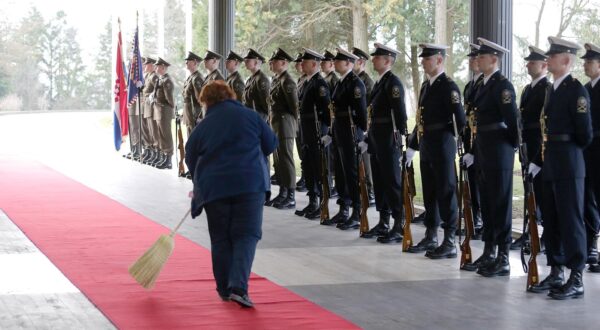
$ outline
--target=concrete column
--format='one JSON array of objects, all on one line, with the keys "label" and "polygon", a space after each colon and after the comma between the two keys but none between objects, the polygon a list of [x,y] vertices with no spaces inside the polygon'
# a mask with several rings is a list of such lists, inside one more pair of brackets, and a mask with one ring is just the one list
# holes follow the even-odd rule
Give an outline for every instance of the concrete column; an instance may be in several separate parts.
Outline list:
[{"label": "concrete column", "polygon": [[[224,56],[234,47],[234,28],[235,0],[209,0],[209,49],[210,49]],[[221,72],[225,72],[224,60],[222,60],[219,68]]]},{"label": "concrete column", "polygon": [[[471,0],[471,41],[476,43],[476,37],[482,37],[498,44],[508,49],[513,52],[512,41],[512,16],[513,0]],[[504,76],[511,80],[512,70],[512,54],[507,54],[502,58],[501,67],[501,71]]]}]

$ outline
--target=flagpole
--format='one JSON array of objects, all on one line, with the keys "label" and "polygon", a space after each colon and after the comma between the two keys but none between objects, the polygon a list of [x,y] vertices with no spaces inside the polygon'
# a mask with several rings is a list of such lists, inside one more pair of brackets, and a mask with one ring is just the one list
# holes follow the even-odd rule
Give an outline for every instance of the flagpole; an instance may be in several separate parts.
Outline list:
[{"label": "flagpole", "polygon": [[[130,150],[129,154],[131,155],[131,159],[134,160],[134,153],[132,141],[132,137],[130,135],[128,141],[129,139]],[[127,127],[130,127],[129,114],[129,110],[126,117],[127,123]],[[119,34],[121,31],[121,22],[119,17],[118,21],[119,27]],[[121,58],[122,60],[122,49],[121,49],[117,51],[120,52]],[[121,66],[123,65],[121,62]],[[123,118],[120,119],[123,120]],[[125,157],[125,156],[126,155],[122,156]],[[128,81],[127,84],[129,83]]]},{"label": "flagpole", "polygon": [[[138,115],[139,123],[138,127],[139,147],[140,151],[139,152],[139,158],[138,160],[141,164],[142,160],[143,148],[142,125],[142,115],[143,117],[141,105],[142,100],[141,95],[141,90],[142,86],[137,86],[137,92],[138,96],[137,97]],[[141,52],[139,45],[139,37],[140,39],[139,30],[139,13],[140,12],[136,11],[136,29],[138,48],[138,56]],[[139,66],[137,69],[139,72]],[[143,62],[142,65],[143,67]],[[142,74],[144,73],[139,73]]]}]

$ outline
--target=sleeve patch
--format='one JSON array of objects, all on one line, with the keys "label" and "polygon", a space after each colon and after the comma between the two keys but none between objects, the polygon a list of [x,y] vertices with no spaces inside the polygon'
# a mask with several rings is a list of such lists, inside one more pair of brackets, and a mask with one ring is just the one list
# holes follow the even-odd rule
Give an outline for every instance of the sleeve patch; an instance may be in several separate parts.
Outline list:
[{"label": "sleeve patch", "polygon": [[294,92],[294,85],[292,84],[288,84],[285,89],[287,94],[293,94]]},{"label": "sleeve patch", "polygon": [[392,97],[395,98],[399,98],[401,93],[400,88],[397,86],[393,86],[392,91]]},{"label": "sleeve patch", "polygon": [[460,96],[458,92],[456,91],[452,91],[451,94],[451,100],[452,104],[459,104],[460,102]]},{"label": "sleeve patch", "polygon": [[267,83],[264,81],[262,81],[261,83],[260,81],[259,88],[262,90],[266,90],[267,88]]},{"label": "sleeve patch", "polygon": [[587,99],[583,96],[582,96],[578,98],[577,103],[577,113],[587,113]]},{"label": "sleeve patch", "polygon": [[510,91],[507,89],[506,89],[502,91],[502,104],[510,104],[512,99],[512,95]]},{"label": "sleeve patch", "polygon": [[359,98],[361,98],[362,94],[362,93],[359,87],[355,87],[354,92],[354,97],[358,99]]}]

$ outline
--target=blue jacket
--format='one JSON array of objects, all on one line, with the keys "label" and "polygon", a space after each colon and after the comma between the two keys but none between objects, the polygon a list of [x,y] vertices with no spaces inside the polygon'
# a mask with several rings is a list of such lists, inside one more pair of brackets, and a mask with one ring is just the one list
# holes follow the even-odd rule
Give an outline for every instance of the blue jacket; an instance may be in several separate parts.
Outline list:
[{"label": "blue jacket", "polygon": [[245,193],[266,192],[270,190],[270,177],[266,157],[276,149],[278,142],[276,136],[266,122],[255,112],[234,100],[227,100],[208,107],[204,118],[193,131],[186,144],[186,163],[193,177],[194,189],[194,196],[192,200],[192,217],[198,216],[202,211],[203,205],[212,201]]}]

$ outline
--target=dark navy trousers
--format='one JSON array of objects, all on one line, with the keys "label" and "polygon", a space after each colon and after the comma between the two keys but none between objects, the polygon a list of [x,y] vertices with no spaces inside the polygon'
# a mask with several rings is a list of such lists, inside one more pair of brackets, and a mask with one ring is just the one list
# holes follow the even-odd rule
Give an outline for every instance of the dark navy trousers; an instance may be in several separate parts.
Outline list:
[{"label": "dark navy trousers", "polygon": [[263,206],[265,199],[265,192],[244,194],[217,200],[205,204],[205,210],[207,215],[209,232],[211,241],[211,248],[213,272],[217,286],[217,291],[222,295],[227,295],[233,290],[247,292],[248,288],[248,282],[257,244],[262,235]]}]

